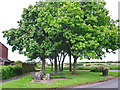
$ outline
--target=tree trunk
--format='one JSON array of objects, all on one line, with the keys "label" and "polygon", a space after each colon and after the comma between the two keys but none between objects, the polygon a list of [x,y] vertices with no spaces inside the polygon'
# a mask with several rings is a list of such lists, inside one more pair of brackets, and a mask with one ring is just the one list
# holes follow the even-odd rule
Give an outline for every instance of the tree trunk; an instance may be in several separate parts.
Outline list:
[{"label": "tree trunk", "polygon": [[59,62],[59,72],[60,70],[60,60]]},{"label": "tree trunk", "polygon": [[51,71],[53,71],[53,63],[51,63]]},{"label": "tree trunk", "polygon": [[53,71],[53,59],[50,58],[51,66],[51,71]]},{"label": "tree trunk", "polygon": [[63,71],[63,65],[65,58],[67,54],[66,53],[63,57],[63,60],[61,66],[61,71]]},{"label": "tree trunk", "polygon": [[73,74],[76,74],[76,70],[77,64],[77,57],[74,57],[74,61],[73,68]]},{"label": "tree trunk", "polygon": [[54,63],[55,67],[55,72],[57,72],[57,56],[55,51]]},{"label": "tree trunk", "polygon": [[71,52],[69,55],[69,71],[71,72],[72,71],[71,60]]},{"label": "tree trunk", "polygon": [[62,61],[61,66],[61,71],[63,71],[63,65],[64,61]]},{"label": "tree trunk", "polygon": [[45,74],[45,55],[43,55],[42,64],[42,69],[44,76]]},{"label": "tree trunk", "polygon": [[71,58],[71,44],[69,42],[69,71],[71,72],[72,71]]},{"label": "tree trunk", "polygon": [[60,58],[58,54],[57,58],[58,57],[59,69],[60,72]]},{"label": "tree trunk", "polygon": [[60,63],[62,58],[62,52],[61,55],[59,59],[58,58],[59,62],[59,71],[61,71]]}]

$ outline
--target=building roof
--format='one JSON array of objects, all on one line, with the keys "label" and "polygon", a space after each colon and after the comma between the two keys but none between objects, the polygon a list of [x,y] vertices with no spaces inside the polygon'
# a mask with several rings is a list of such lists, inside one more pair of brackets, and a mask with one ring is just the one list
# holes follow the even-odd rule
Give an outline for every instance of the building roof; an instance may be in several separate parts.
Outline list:
[{"label": "building roof", "polygon": [[0,62],[10,62],[10,60],[0,57]]},{"label": "building roof", "polygon": [[8,49],[4,44],[0,42],[2,45]]}]

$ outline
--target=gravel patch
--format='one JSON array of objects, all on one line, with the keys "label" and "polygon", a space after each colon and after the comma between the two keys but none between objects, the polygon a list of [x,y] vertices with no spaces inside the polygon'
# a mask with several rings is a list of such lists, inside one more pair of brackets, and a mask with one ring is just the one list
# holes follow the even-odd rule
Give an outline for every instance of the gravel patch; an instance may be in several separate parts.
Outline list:
[{"label": "gravel patch", "polygon": [[47,84],[53,84],[58,80],[66,80],[66,78],[59,78],[55,79],[45,80],[32,80],[31,83],[35,82]]}]

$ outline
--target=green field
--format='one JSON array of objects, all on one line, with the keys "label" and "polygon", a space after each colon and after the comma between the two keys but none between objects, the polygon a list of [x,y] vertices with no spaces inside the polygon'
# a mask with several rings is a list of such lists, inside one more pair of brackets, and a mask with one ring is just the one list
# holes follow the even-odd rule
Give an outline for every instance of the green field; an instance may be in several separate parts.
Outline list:
[{"label": "green field", "polygon": [[[64,75],[65,73],[64,78],[68,78],[65,80],[59,80],[54,83],[55,84],[49,84],[37,83],[33,83],[29,82],[32,80],[32,75],[28,75],[16,80],[11,81],[3,83],[2,86],[2,88],[53,88],[60,87],[69,86],[73,85],[86,83],[89,82],[94,82],[102,80],[105,80],[109,78],[110,77],[104,77],[103,78],[102,73],[98,72],[82,71],[77,71],[77,75],[72,75],[72,72],[66,71],[67,70],[63,71]],[[109,72],[109,76],[111,76],[118,77],[119,76],[118,73],[119,72]],[[51,71],[46,71],[46,73],[48,73]]]},{"label": "green field", "polygon": [[[120,70],[120,63],[112,63],[108,62],[104,63],[100,63],[96,62],[98,63],[94,62],[95,63],[91,62],[81,62],[77,63],[77,68],[75,69],[80,70],[88,70],[98,67],[103,67],[101,66],[107,67],[111,70]],[[64,68],[63,66],[64,70],[69,70],[69,63],[64,63]],[[42,65],[41,64],[37,64],[36,69],[42,69]],[[46,64],[46,69],[51,69],[51,65],[50,64]],[[73,69],[73,65],[72,63],[72,67]],[[53,68],[54,68],[54,67],[53,66]]]}]

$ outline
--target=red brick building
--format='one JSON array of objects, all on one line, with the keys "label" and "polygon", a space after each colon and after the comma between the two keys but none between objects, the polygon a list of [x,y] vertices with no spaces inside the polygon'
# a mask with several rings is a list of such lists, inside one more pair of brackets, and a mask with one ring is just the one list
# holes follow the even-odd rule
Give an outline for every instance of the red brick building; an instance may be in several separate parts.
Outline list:
[{"label": "red brick building", "polygon": [[7,59],[8,59],[8,49],[5,45],[0,42],[0,57]]},{"label": "red brick building", "polygon": [[5,45],[0,42],[0,64],[3,65],[11,63],[10,62],[10,60],[8,60],[8,49]]}]

